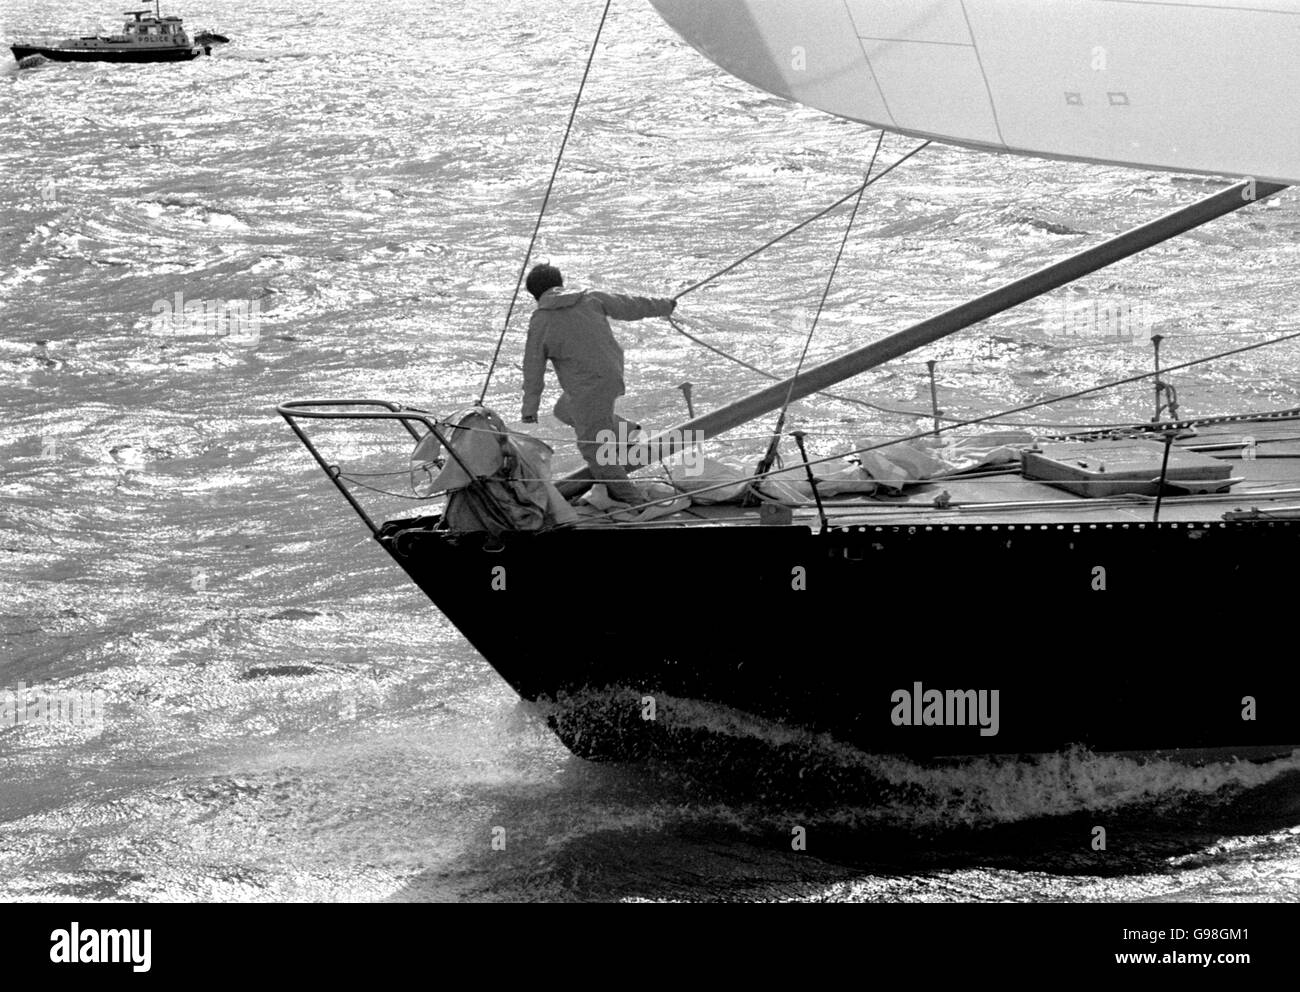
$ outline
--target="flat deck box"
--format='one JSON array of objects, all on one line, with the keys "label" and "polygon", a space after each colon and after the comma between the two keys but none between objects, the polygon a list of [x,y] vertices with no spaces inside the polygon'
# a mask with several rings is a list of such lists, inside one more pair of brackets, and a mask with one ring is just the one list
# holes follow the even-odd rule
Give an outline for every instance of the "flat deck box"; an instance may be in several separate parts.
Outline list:
[{"label": "flat deck box", "polygon": [[[1084,497],[1095,498],[1124,494],[1157,495],[1165,445],[1154,441],[1124,440],[1083,443],[1047,443],[1023,454],[1023,474],[1026,479],[1041,481]],[[1175,446],[1170,450],[1166,476],[1168,483],[1197,492],[1211,492],[1229,488],[1230,463],[1200,453],[1181,450]]]}]

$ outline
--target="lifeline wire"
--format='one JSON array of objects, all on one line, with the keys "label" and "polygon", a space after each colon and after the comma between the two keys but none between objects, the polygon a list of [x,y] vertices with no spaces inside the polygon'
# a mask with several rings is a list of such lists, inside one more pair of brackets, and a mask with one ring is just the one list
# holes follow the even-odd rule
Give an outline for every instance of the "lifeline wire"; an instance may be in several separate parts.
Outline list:
[{"label": "lifeline wire", "polygon": [[[721,357],[772,381],[783,381],[781,376],[752,364],[737,356],[687,331],[675,317],[669,316],[667,320],[674,330],[689,340]],[[1106,423],[1046,423],[996,420],[986,422],[996,425],[1062,431],[1073,431],[1114,428],[1126,428],[1134,425],[1134,421]],[[911,410],[886,406],[827,390],[816,390],[816,395],[883,413],[914,418],[933,418],[931,411]],[[938,419],[956,424],[963,421],[962,417],[940,414]],[[973,364],[947,366],[958,370],[981,368]],[[1274,376],[1235,381],[1273,381]],[[771,436],[765,434],[740,437],[746,439]],[[914,363],[893,363],[911,368]],[[817,431],[804,431],[809,434],[817,434]]]},{"label": "lifeline wire", "polygon": [[[749,363],[735,355],[731,354],[688,332],[671,314],[666,320],[674,330],[698,345],[769,380],[780,381],[781,377],[776,374]],[[828,398],[885,413],[917,417],[929,416],[927,411],[912,411],[886,407],[863,400],[820,389],[817,394]]]},{"label": "lifeline wire", "polygon": [[[737,356],[718,347],[687,331],[675,317],[669,316],[666,320],[675,331],[696,344],[748,370],[773,381],[783,381],[781,376],[752,364]],[[827,390],[817,390],[816,395],[883,413],[914,418],[933,418],[931,411],[910,410],[886,406]],[[1007,426],[1057,430],[1063,431],[1100,428],[1123,428],[1132,426],[1132,421],[1109,423],[1080,423],[1074,424],[1004,421],[999,420],[991,423]],[[961,422],[962,418],[941,414],[938,419],[954,423]],[[980,367],[975,365],[951,365],[957,369],[972,369]],[[1256,381],[1271,381],[1273,377],[1265,377]],[[745,437],[767,437],[771,435],[765,434]],[[805,431],[810,434],[819,433],[815,431]],[[894,363],[906,365],[911,363]]]},{"label": "lifeline wire", "polygon": [[477,405],[483,405],[492,378],[527,269],[549,201],[550,197],[596,52],[598,43],[613,0],[606,0],[600,23],[596,32],[565,131],[520,271],[503,326],[487,371]]},{"label": "lifeline wire", "polygon": [[[1281,411],[1246,414],[1222,415],[1187,419],[1173,422],[1171,426],[1186,427],[1201,427],[1233,422],[1271,420],[1300,416],[1300,407]],[[344,473],[340,471],[338,477],[364,489],[406,500],[427,500],[441,498],[448,490],[443,490],[424,496],[413,496],[373,487],[357,481],[361,478],[406,477],[410,469],[397,471],[368,473],[362,472]],[[913,484],[942,483],[946,481],[964,481],[977,478],[984,480],[988,483],[1004,481],[996,477],[1008,474],[1010,468],[992,466],[986,469],[908,480]],[[1257,445],[1288,442],[1300,440],[1300,435],[1262,438],[1255,440]],[[488,434],[495,437],[509,436],[510,432],[499,432],[484,428],[461,426],[457,430]],[[1291,476],[1274,478],[1256,476],[1254,482],[1285,482],[1291,480]],[[539,477],[521,476],[519,481],[532,482],[552,482],[550,476]],[[1134,494],[1123,494],[1125,499],[1153,501],[1156,497],[1147,497]],[[1256,458],[1296,458],[1300,455],[1276,455],[1260,454]],[[1156,426],[1149,423],[1132,423],[1124,426],[1138,429]],[[831,508],[858,505],[851,501],[836,501]],[[893,439],[875,447],[883,447],[909,438]],[[844,457],[851,452],[828,456],[824,461]],[[754,440],[769,436],[765,434],[739,438]],[[735,485],[743,480],[729,480],[719,486]],[[1092,500],[1087,503],[1092,506],[1104,505],[1102,501]],[[1209,361],[1219,356],[1209,356],[1197,362]],[[1204,450],[1192,445],[1187,450]],[[1058,435],[1058,437],[1081,437],[1077,435]],[[673,482],[670,477],[658,481]],[[788,471],[801,467],[802,462]],[[1047,403],[1058,401],[1054,399],[1042,402]],[[696,490],[693,492],[703,492],[708,490]],[[681,495],[691,495],[689,491]],[[873,500],[869,505],[876,505]]]},{"label": "lifeline wire", "polygon": [[[989,422],[1034,409],[1149,379],[1158,374],[1165,374],[1283,342],[1300,338],[1300,331],[1273,338],[1164,368],[1158,373],[1152,371],[1027,404],[987,416],[970,419],[940,428],[945,432],[954,428]],[[892,439],[887,441],[801,463],[797,466],[822,464],[913,440],[923,439],[934,435],[934,428],[925,431]],[[671,501],[683,495],[679,493],[671,497],[648,500],[636,506],[608,512],[601,516],[611,516],[615,512],[624,512],[628,509],[638,509]],[[735,479],[723,483],[694,490],[692,496],[726,488],[735,484]],[[751,478],[750,482],[786,469],[771,470]]]}]

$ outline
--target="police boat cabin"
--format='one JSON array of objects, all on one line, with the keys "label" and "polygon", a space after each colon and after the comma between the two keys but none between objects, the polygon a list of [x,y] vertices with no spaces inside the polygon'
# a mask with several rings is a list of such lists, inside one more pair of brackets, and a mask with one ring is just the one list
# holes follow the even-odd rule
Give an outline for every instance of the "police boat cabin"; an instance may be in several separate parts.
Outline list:
[{"label": "police boat cabin", "polygon": [[210,46],[195,44],[184,28],[182,18],[173,16],[162,17],[156,4],[154,11],[147,10],[127,11],[122,31],[118,34],[69,38],[54,43],[32,42],[18,42],[10,46],[16,60],[20,60],[36,54],[55,61],[164,62],[189,60],[210,52]]}]

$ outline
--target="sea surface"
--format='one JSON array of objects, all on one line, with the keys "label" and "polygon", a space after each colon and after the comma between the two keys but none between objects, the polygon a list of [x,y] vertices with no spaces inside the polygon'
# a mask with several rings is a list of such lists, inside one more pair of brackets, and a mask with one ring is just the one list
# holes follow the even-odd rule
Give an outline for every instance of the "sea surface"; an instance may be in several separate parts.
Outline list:
[{"label": "sea surface", "polygon": [[[936,769],[809,744],[808,767],[834,765],[857,785],[829,798],[665,767],[608,767],[573,759],[390,561],[274,411],[296,397],[384,397],[450,414],[479,396],[601,10],[600,2],[201,3],[165,10],[234,39],[192,64],[135,66],[0,63],[0,690],[103,694],[101,722],[0,726],[0,900],[1295,900],[1300,892],[1300,758],[1190,768],[1077,753]],[[854,188],[870,163],[876,133],[767,96],[705,62],[638,0],[615,0],[534,253],[561,266],[569,283],[666,296],[708,275]],[[815,397],[792,408],[819,454],[867,433],[905,433],[928,426],[930,358],[944,415],[980,417],[1150,370],[1155,331],[1166,366],[1294,331],[1300,272],[1300,198],[1286,193],[843,385],[838,392],[886,409]],[[1227,180],[988,156],[932,145],[868,190],[809,349],[809,362],[830,357],[1225,185]],[[681,301],[685,328],[752,365],[786,375],[795,367],[844,229],[843,209]],[[705,410],[766,382],[653,320],[617,328],[628,355],[628,416],[661,428],[683,419],[682,381]],[[1296,406],[1300,350],[1292,341],[1173,374],[1185,416]],[[400,497],[410,441],[382,427],[314,432],[331,456]],[[0,35],[81,34],[113,26],[117,13],[88,3],[2,0]],[[1005,420],[1080,426],[1151,417],[1147,381]],[[526,298],[510,324],[488,399],[510,421],[517,414]],[[711,453],[752,455],[772,425],[760,421]],[[556,441],[561,471],[578,463],[563,427],[545,414],[537,432]],[[579,637],[580,616],[558,616],[543,641],[558,648]],[[411,500],[362,491],[377,517],[411,509]],[[1096,823],[1125,838],[1100,858],[1088,843]],[[167,320],[186,301],[208,307],[216,323]],[[876,171],[917,144],[887,135]],[[807,851],[792,850],[793,828],[806,829]]]}]

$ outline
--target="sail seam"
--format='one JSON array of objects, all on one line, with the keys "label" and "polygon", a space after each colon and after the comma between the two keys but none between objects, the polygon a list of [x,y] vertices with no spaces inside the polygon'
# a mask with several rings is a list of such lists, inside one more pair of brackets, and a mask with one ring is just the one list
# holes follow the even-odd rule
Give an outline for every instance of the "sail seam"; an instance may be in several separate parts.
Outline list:
[{"label": "sail seam", "polygon": [[1244,7],[1231,4],[1222,4],[1195,2],[1177,2],[1177,0],[1095,0],[1095,2],[1141,6],[1153,6],[1180,7],[1198,10],[1205,10],[1235,13],[1261,13],[1280,14],[1296,16],[1300,11],[1266,7]]},{"label": "sail seam", "polygon": [[859,47],[885,111],[893,125],[897,127],[898,123],[892,112],[876,72],[866,51],[862,36],[858,28],[847,0],[843,0],[844,9],[854,33],[859,43]]},{"label": "sail seam", "polygon": [[978,67],[985,86],[995,129],[1004,148],[1008,146],[1001,128],[1000,122],[990,84],[985,71],[979,49],[973,34],[973,29],[966,9],[965,0],[959,0],[960,5],[967,28]]},{"label": "sail seam", "polygon": [[932,45],[952,47],[963,47],[974,48],[974,43],[964,43],[912,38],[896,38],[858,35],[860,41],[866,40],[924,45]]}]

